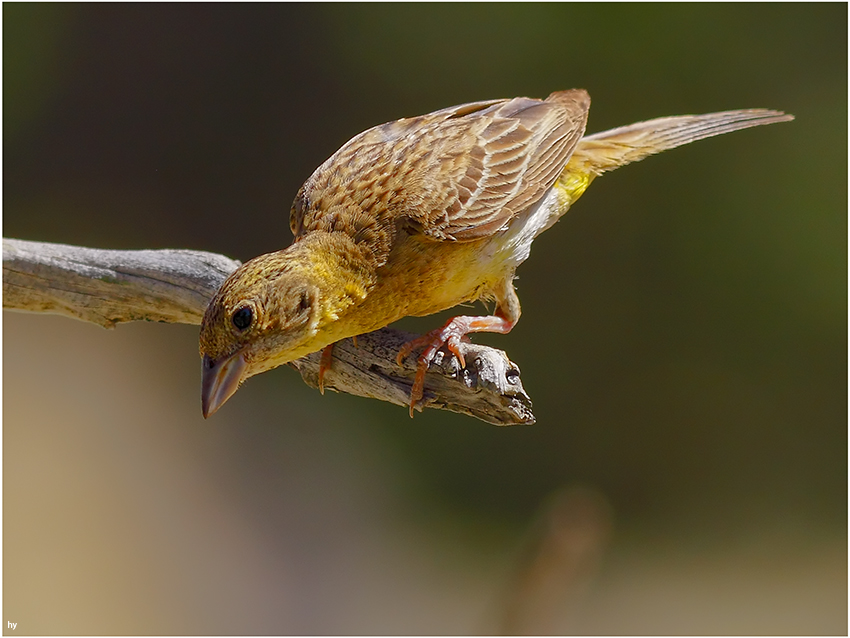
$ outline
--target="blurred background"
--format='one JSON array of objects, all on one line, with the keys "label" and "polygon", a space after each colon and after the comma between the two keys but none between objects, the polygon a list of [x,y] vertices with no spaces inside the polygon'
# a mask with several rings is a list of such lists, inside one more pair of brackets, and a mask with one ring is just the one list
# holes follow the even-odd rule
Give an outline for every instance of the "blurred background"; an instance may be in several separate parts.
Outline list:
[{"label": "blurred background", "polygon": [[[3,313],[3,608],[17,634],[465,634],[469,633],[842,634],[847,632],[847,11],[846,4],[245,5],[7,4],[3,6],[3,236],[106,248],[193,248],[244,260],[289,244],[288,209],[301,182],[346,140],[372,125],[464,102],[582,87],[592,94],[589,133],[658,116],[752,107],[776,108],[797,115],[795,122],[739,132],[671,151],[598,179],[567,217],[538,239],[516,282],[525,314],[511,335],[475,337],[507,351],[520,366],[539,421],[532,427],[496,428],[463,416],[429,410],[410,421],[405,408],[310,389],[287,367],[253,378],[207,423],[200,416],[197,326],[129,324],[110,331],[61,317]],[[425,332],[445,318],[403,321],[403,329]]]}]

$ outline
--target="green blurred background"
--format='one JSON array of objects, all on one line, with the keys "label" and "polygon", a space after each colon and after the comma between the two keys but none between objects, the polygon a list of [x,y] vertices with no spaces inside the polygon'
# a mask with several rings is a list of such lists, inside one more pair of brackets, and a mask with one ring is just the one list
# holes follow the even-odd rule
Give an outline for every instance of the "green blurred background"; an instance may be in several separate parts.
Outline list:
[{"label": "green blurred background", "polygon": [[[137,324],[108,331],[59,317],[4,313],[4,622],[18,622],[15,634],[234,633],[847,633],[847,8],[845,4],[567,4],[251,5],[3,4],[3,236],[107,248],[194,248],[245,259],[289,244],[288,210],[299,184],[349,137],[372,125],[468,101],[585,87],[593,97],[589,133],[658,116],[762,106],[794,113],[797,121],[730,134],[666,153],[600,178],[560,223],[536,241],[531,259],[517,273],[524,318],[509,336],[481,336],[479,340],[505,349],[520,366],[539,421],[532,427],[496,428],[462,416],[428,410],[411,421],[402,407],[308,389],[291,369],[279,369],[252,379],[209,423],[200,418],[197,327]],[[435,327],[443,317],[403,321],[402,327],[420,332]]]}]

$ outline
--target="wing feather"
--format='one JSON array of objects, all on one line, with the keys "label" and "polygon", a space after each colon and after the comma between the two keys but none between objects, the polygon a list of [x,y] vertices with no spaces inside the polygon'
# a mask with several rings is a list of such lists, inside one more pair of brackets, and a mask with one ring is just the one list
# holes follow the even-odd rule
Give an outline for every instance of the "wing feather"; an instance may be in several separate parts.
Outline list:
[{"label": "wing feather", "polygon": [[[307,232],[322,230],[347,232],[356,217],[360,235],[378,240],[388,249],[394,229],[400,227],[434,240],[467,241],[487,236],[507,226],[513,217],[535,203],[552,186],[584,133],[590,97],[582,89],[554,93],[545,100],[521,98],[470,103],[377,126],[353,138],[315,171],[300,190],[291,210],[290,224],[297,240]],[[372,220],[374,233],[363,232],[364,217]]]},{"label": "wing feather", "polygon": [[460,211],[448,201],[446,208],[453,211],[442,224],[423,226],[425,234],[441,239],[472,240],[491,234],[508,225],[512,218],[534,204],[553,185],[583,133],[590,101],[585,91],[575,90],[558,93],[544,101],[516,98],[478,115],[485,120],[478,133],[472,125],[468,133],[479,151],[479,162],[469,162],[464,178],[477,178],[477,188],[473,190],[465,183],[472,196],[461,204]]}]

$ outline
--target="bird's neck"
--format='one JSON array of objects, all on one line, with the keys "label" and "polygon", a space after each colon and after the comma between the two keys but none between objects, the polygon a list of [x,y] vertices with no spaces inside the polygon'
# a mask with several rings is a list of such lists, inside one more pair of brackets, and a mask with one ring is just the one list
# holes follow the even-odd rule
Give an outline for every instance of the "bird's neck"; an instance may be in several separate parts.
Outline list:
[{"label": "bird's neck", "polygon": [[320,323],[326,325],[335,321],[346,309],[363,301],[375,282],[377,266],[368,248],[357,244],[348,234],[329,232],[313,232],[301,238],[287,249],[299,261],[314,284],[319,288],[322,317]]}]

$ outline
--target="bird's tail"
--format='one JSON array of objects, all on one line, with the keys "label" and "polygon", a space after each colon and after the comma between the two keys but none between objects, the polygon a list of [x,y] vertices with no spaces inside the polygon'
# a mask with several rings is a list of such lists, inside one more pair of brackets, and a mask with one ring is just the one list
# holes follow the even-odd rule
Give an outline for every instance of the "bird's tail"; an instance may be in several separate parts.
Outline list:
[{"label": "bird's tail", "polygon": [[639,161],[651,155],[706,138],[751,127],[793,120],[793,116],[778,111],[763,109],[747,109],[706,114],[665,117],[637,123],[586,136],[581,139],[557,183],[558,188],[568,205],[577,200],[595,177],[629,163]]}]

